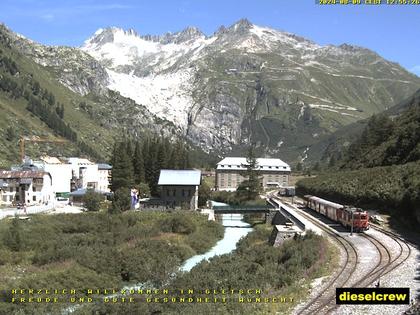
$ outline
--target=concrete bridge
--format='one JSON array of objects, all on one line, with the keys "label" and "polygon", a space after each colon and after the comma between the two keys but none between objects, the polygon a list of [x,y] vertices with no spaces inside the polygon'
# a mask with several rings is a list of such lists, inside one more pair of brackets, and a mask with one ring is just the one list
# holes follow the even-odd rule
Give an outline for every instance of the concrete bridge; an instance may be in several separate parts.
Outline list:
[{"label": "concrete bridge", "polygon": [[269,213],[276,210],[274,206],[270,204],[271,205],[254,205],[256,206],[251,205],[227,206],[213,206],[214,213],[217,214],[258,214]]},{"label": "concrete bridge", "polygon": [[215,216],[219,217],[220,215],[227,214],[240,214],[244,215],[249,214],[254,214],[261,215],[262,220],[266,223],[271,224],[273,218],[277,211],[273,205],[270,204],[266,205],[249,205],[227,206],[229,205],[223,206],[213,206],[212,210]]}]

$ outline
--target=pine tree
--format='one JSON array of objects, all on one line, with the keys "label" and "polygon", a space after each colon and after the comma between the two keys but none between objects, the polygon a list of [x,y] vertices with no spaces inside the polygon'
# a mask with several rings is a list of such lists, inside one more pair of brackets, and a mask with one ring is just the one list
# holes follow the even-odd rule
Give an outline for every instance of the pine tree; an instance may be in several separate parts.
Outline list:
[{"label": "pine tree", "polygon": [[246,170],[245,175],[247,179],[242,182],[239,186],[237,190],[237,194],[240,199],[252,200],[256,199],[259,195],[261,191],[260,178],[260,173],[258,170],[258,166],[257,159],[255,153],[255,146],[251,145],[248,151],[248,154],[246,160],[246,166],[245,164]]},{"label": "pine tree", "polygon": [[182,159],[183,161],[182,152],[182,145],[180,141],[177,141],[177,142],[173,148],[171,154],[171,158],[172,168],[175,169],[180,169],[182,165]]},{"label": "pine tree", "polygon": [[167,153],[165,144],[163,140],[157,144],[158,146],[157,159],[157,163],[156,167],[159,172],[162,168],[163,169],[167,168]]},{"label": "pine tree", "polygon": [[143,183],[145,183],[145,179],[144,158],[140,142],[136,142],[134,153],[133,163],[134,173],[134,179],[136,184]]},{"label": "pine tree", "polygon": [[130,189],[123,187],[118,189],[114,192],[114,194],[112,204],[108,211],[111,214],[116,214],[130,209],[131,203],[130,193]]},{"label": "pine tree", "polygon": [[127,147],[125,142],[121,142],[114,145],[112,161],[113,166],[111,182],[111,190],[114,192],[121,188],[130,188],[134,184],[133,175],[133,168],[132,161],[127,154]]},{"label": "pine tree", "polygon": [[152,196],[153,195],[157,195],[158,189],[157,191],[157,187],[159,172],[157,162],[157,158],[158,150],[157,141],[153,139],[150,143],[149,149],[148,160],[148,167],[145,172],[146,172],[146,180],[150,188]]}]

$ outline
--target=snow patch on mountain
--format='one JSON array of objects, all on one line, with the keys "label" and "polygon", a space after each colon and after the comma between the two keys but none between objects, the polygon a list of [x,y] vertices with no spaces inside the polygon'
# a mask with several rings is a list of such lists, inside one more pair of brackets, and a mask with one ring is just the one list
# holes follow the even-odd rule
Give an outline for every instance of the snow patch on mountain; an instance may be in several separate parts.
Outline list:
[{"label": "snow patch on mountain", "polygon": [[[168,42],[154,38],[149,38],[148,36],[142,37],[132,30],[126,31],[119,28],[113,27],[108,29],[100,29],[90,38],[85,42],[81,49],[89,54],[97,60],[107,61],[111,61],[111,65],[114,70],[118,67],[127,65],[131,66],[148,57],[154,56],[155,64],[162,60],[166,61],[160,65],[159,70],[163,70],[171,66],[184,55],[191,52],[193,61],[198,58],[202,49],[211,44],[217,39],[217,35],[207,39],[204,35],[194,37],[189,40]],[[168,35],[167,33],[166,37],[172,36],[177,39],[177,35]],[[182,34],[186,31],[178,33]]]},{"label": "snow patch on mountain", "polygon": [[190,81],[192,75],[191,70],[186,70],[173,73],[163,74],[144,77],[138,77],[132,74],[121,73],[111,70],[107,70],[110,80],[108,88],[118,92],[125,97],[133,99],[137,103],[145,106],[151,112],[158,116],[166,119],[172,122],[176,125],[184,129],[186,128],[188,121],[188,113],[194,103],[191,96],[192,87]]}]

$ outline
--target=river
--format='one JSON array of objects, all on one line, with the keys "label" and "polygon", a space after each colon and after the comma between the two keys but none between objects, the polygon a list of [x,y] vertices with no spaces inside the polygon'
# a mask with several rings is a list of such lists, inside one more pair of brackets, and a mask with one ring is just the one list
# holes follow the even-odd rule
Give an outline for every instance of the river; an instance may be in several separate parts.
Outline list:
[{"label": "river", "polygon": [[190,258],[180,267],[180,270],[188,272],[196,265],[202,261],[210,258],[217,255],[221,255],[229,253],[233,251],[236,247],[237,242],[243,237],[244,237],[254,229],[247,223],[242,220],[242,214],[223,214],[222,223],[225,228],[224,235],[223,239],[217,242],[216,245],[207,252],[201,255],[197,255]]},{"label": "river", "polygon": [[[217,242],[216,245],[204,254],[194,256],[185,261],[183,265],[180,267],[180,271],[189,272],[191,269],[202,261],[218,255],[226,254],[232,252],[236,247],[237,242],[243,237],[244,237],[254,229],[249,224],[243,221],[243,216],[240,214],[222,214],[222,223],[225,228],[223,239]],[[151,288],[153,284],[145,283],[140,283],[133,285],[129,285],[123,288],[124,290],[137,289],[141,289],[146,287]],[[66,308],[61,314],[72,314],[76,309],[80,308],[83,304],[78,304]],[[113,295],[108,295],[109,298],[120,296],[120,294],[115,294]],[[213,205],[225,205],[227,204],[217,203],[213,202]]]}]

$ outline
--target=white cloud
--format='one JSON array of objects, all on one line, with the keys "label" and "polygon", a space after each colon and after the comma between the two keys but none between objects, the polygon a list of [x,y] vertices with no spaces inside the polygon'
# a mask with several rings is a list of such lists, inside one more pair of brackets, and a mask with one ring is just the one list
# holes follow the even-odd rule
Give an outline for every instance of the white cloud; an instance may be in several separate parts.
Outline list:
[{"label": "white cloud", "polygon": [[40,18],[47,22],[49,22],[53,21],[55,17],[54,14],[48,13],[46,14],[44,14],[40,16]]}]

